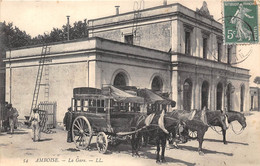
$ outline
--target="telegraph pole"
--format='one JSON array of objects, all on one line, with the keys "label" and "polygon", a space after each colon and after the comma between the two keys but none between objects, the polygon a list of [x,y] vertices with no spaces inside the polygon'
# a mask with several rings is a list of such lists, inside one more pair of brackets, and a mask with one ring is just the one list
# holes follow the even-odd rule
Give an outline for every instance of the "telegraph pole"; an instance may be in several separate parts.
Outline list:
[{"label": "telegraph pole", "polygon": [[71,16],[66,16],[67,18],[67,39],[69,42],[69,17]]}]

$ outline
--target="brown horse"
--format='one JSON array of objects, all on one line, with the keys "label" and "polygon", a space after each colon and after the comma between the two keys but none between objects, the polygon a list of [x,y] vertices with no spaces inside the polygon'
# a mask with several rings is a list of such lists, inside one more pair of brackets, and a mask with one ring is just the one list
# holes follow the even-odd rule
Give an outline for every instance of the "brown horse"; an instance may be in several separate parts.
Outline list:
[{"label": "brown horse", "polygon": [[[145,118],[142,119],[138,124],[136,128],[141,130],[133,135],[132,138],[132,152],[133,156],[135,155],[139,156],[138,151],[140,147],[140,141],[143,135],[144,136],[151,135],[155,137],[157,149],[157,153],[156,162],[166,162],[165,159],[165,153],[166,141],[169,136],[169,134],[175,132],[177,127],[181,126],[184,128],[183,124],[181,120],[169,114],[164,115],[163,119],[164,125],[165,128],[161,128],[160,125],[160,118],[162,118],[161,114],[156,114],[148,127],[145,123]],[[188,116],[185,118],[190,118],[191,116],[192,115],[188,114],[184,116]],[[160,154],[160,147],[161,149],[161,157]]]},{"label": "brown horse", "polygon": [[[197,133],[197,139],[199,143],[198,153],[201,155],[205,154],[202,151],[202,144],[204,140],[204,136],[206,132],[208,129],[209,125],[217,124],[220,123],[225,131],[227,128],[227,117],[223,111],[210,111],[202,110],[202,111],[198,111],[198,114],[191,120],[185,120],[185,133],[188,133],[188,129],[189,130],[193,132],[196,131]],[[172,115],[178,118],[178,117],[183,116],[181,115],[189,112],[187,111],[183,111],[183,110],[181,111],[177,111],[172,113]],[[203,117],[203,111],[205,112],[205,117]],[[188,137],[188,135],[186,134],[185,137]]]},{"label": "brown horse", "polygon": [[[242,127],[240,131],[241,131],[247,126],[246,122],[246,118],[245,117],[242,113],[235,111],[227,111],[226,114],[228,118],[228,123],[230,123],[234,121],[238,121],[241,125]],[[217,126],[222,128],[223,139],[223,143],[226,144],[227,144],[226,137],[226,131],[221,123],[210,123],[211,126]]]}]

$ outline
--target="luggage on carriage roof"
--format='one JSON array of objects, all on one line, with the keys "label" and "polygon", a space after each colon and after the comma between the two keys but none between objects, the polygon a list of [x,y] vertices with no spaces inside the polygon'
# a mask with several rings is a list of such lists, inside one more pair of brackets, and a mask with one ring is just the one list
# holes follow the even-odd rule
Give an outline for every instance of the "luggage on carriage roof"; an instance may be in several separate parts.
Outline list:
[{"label": "luggage on carriage roof", "polygon": [[73,95],[86,94],[101,94],[101,89],[94,88],[90,87],[77,87],[79,88],[74,88],[73,91]]}]

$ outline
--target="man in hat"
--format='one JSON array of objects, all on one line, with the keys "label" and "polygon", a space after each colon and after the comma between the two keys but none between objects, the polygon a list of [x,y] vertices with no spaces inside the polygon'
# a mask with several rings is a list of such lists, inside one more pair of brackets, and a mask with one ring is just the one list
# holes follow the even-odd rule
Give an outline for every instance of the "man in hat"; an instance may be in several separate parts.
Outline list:
[{"label": "man in hat", "polygon": [[72,125],[71,127],[72,119],[72,114],[71,110],[72,111],[71,107],[69,107],[67,112],[65,114],[63,121],[63,123],[67,131],[67,142],[70,143],[73,141],[72,138],[72,133],[71,129]]},{"label": "man in hat", "polygon": [[39,110],[36,108],[34,108],[32,113],[30,117],[30,120],[32,124],[31,123],[32,128],[33,136],[32,138],[34,142],[37,141],[41,140],[40,139],[40,124],[39,126],[40,122],[40,116],[38,112]]}]

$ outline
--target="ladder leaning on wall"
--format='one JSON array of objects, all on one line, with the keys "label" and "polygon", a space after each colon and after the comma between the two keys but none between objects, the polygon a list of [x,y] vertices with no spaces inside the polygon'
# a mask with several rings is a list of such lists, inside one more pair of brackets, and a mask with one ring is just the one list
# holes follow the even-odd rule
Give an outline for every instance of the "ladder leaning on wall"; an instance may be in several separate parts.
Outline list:
[{"label": "ladder leaning on wall", "polygon": [[41,56],[40,59],[38,69],[35,85],[33,96],[32,105],[31,104],[30,116],[31,114],[33,109],[36,108],[37,108],[38,97],[41,84],[41,82],[43,71],[44,66],[45,62],[46,55],[50,53],[50,47],[46,44],[44,44],[42,48]]}]

